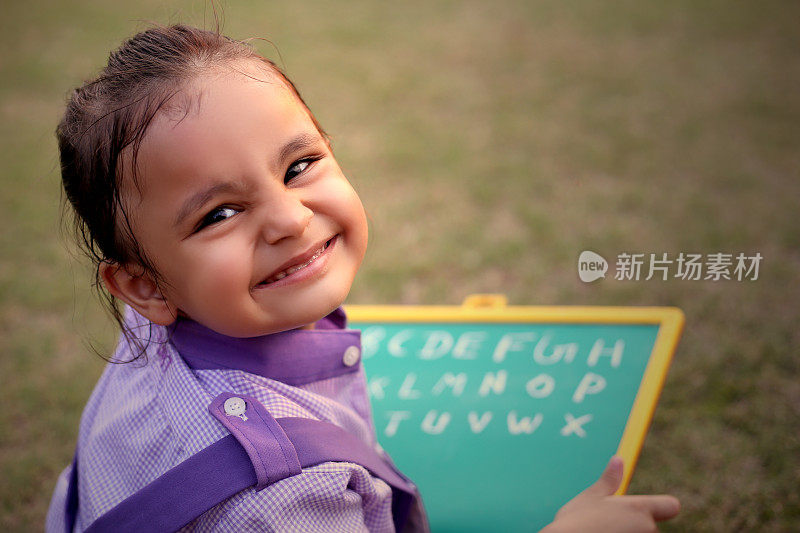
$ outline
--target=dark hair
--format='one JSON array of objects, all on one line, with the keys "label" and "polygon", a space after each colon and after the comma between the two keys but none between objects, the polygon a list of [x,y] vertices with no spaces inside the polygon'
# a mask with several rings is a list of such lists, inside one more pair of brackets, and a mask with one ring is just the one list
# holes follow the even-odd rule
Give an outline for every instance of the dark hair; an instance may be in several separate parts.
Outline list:
[{"label": "dark hair", "polygon": [[[87,82],[70,93],[64,115],[56,130],[60,155],[62,182],[66,197],[74,210],[74,225],[79,244],[95,265],[95,284],[105,305],[129,341],[135,340],[125,328],[122,313],[115,298],[104,288],[100,278],[100,263],[138,264],[159,284],[165,283],[133,234],[129,218],[120,195],[124,164],[131,166],[128,175],[137,186],[136,161],[140,145],[154,117],[168,105],[172,108],[170,101],[188,82],[207,71],[224,67],[235,69],[235,63],[244,60],[257,61],[287,86],[305,108],[323,138],[329,140],[293,84],[275,63],[259,54],[246,41],[237,41],[213,31],[178,24],[166,27],[156,26],[135,35],[110,54],[107,64],[96,79]],[[138,357],[145,349],[140,346]]]}]

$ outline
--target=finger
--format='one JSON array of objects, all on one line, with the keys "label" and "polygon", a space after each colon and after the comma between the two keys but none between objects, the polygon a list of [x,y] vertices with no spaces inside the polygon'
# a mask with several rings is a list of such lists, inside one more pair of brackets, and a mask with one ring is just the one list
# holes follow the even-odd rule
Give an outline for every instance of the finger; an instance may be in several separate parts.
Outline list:
[{"label": "finger", "polygon": [[677,498],[669,495],[635,495],[633,496],[621,496],[626,502],[646,511],[652,516],[655,521],[661,521],[670,519],[676,516],[680,510],[680,503]]},{"label": "finger", "polygon": [[611,495],[615,493],[620,486],[623,476],[623,459],[619,456],[615,455],[610,460],[603,473],[599,479],[582,493],[581,495],[598,497]]}]

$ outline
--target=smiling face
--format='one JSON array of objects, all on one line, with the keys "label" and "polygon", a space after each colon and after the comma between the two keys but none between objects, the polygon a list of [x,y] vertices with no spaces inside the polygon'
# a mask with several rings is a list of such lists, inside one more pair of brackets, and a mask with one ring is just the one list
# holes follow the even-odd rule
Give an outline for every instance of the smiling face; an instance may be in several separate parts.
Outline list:
[{"label": "smiling face", "polygon": [[[278,78],[251,64],[246,71],[259,81],[230,71],[199,78],[184,91],[192,100],[188,113],[160,112],[152,123],[138,153],[138,188],[132,186],[129,179],[123,181],[123,195],[135,237],[164,281],[158,288],[171,315],[180,313],[220,333],[240,338],[261,335],[309,325],[344,302],[367,246],[367,224],[362,204],[340,169],[330,149],[296,96]],[[163,324],[171,321],[145,307],[133,305],[150,319]],[[140,303],[123,295],[127,303]]]}]

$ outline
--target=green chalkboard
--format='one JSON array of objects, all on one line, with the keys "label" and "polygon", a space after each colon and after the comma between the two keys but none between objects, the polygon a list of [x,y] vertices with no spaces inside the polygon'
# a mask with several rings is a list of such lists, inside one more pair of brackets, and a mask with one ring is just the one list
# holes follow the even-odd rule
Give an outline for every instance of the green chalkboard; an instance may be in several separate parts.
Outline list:
[{"label": "green chalkboard", "polygon": [[[664,316],[675,317],[673,309],[659,315],[658,308],[646,308],[650,321],[635,317],[636,308],[578,308],[572,317],[559,307],[549,320],[547,308],[509,308],[464,312],[464,308],[395,308],[389,313],[357,306],[348,308],[352,327],[362,330],[363,356],[378,440],[399,467],[419,486],[434,531],[532,531],[549,524],[558,508],[597,479],[611,456],[618,452],[627,460],[626,486],[643,440],[681,325],[665,340]],[[649,364],[658,351],[666,353],[658,365]]]}]

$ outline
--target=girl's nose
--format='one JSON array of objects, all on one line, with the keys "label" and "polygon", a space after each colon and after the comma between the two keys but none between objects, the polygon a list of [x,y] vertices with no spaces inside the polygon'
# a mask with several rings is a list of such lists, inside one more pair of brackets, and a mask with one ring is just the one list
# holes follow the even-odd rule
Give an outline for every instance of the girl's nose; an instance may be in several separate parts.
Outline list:
[{"label": "girl's nose", "polygon": [[305,206],[295,194],[285,191],[276,198],[269,206],[265,206],[266,215],[262,231],[265,241],[270,244],[274,244],[286,238],[297,237],[301,236],[309,225],[314,214],[312,210]]}]

